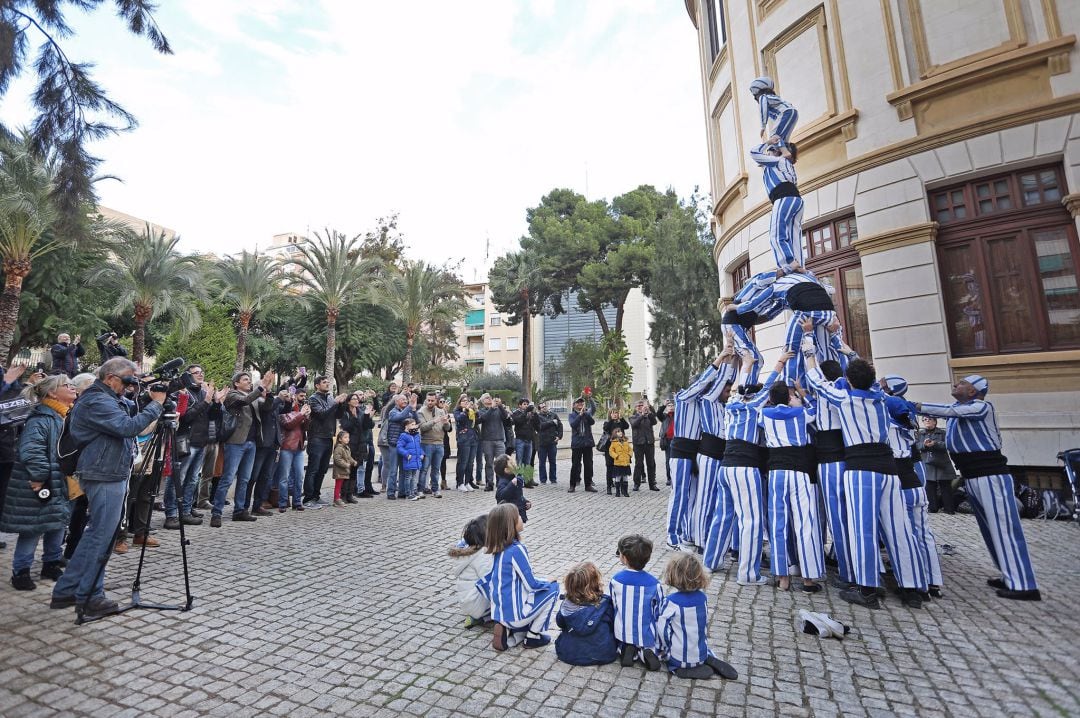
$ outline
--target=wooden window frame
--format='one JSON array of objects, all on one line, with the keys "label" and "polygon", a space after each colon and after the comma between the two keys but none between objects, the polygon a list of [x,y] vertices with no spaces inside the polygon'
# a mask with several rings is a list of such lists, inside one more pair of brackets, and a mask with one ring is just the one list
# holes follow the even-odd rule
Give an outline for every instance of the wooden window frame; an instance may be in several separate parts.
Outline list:
[{"label": "wooden window frame", "polygon": [[[849,335],[850,319],[847,302],[847,288],[844,278],[844,271],[857,267],[861,269],[861,258],[853,243],[858,239],[858,228],[855,214],[847,214],[803,228],[803,236],[806,241],[806,252],[805,265],[821,279],[829,278],[835,291],[832,300],[838,316],[845,330],[845,340],[858,350]],[[839,244],[840,233],[839,228],[841,224],[847,224],[856,231],[852,237],[848,229],[848,245],[813,255],[812,232],[828,226],[835,246]],[[862,347],[860,353],[869,359],[871,347],[869,334],[866,335],[866,347]],[[866,282],[864,274],[864,288]]]}]

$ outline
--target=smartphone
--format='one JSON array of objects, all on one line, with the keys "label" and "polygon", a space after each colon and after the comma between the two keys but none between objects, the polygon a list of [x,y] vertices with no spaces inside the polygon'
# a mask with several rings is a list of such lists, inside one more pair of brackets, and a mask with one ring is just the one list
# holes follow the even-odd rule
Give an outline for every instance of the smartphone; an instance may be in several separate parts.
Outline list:
[{"label": "smartphone", "polygon": [[301,366],[299,367],[298,368],[298,373],[301,375],[306,375],[307,371],[305,366]]}]

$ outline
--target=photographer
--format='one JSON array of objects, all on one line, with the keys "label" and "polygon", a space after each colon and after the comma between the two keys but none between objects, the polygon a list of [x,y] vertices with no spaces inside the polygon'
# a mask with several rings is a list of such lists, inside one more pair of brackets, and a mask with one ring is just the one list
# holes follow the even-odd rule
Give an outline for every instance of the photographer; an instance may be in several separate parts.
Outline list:
[{"label": "photographer", "polygon": [[548,410],[547,402],[540,402],[538,409],[538,427],[537,431],[538,447],[539,479],[541,484],[547,483],[556,484],[557,480],[556,462],[558,443],[563,437],[563,425],[558,415]]},{"label": "photographer", "polygon": [[[207,444],[213,444],[216,439],[217,418],[220,414],[222,401],[227,393],[227,389],[216,391],[213,383],[204,383],[204,371],[200,365],[189,365],[182,378],[185,387],[181,392],[178,403],[182,407],[185,402],[187,406],[182,411],[174,449],[186,442],[188,446],[187,456],[175,455],[177,468],[166,480],[164,500],[166,518],[164,529],[179,530],[181,521],[187,525],[202,525],[202,514],[194,509],[195,492],[200,480]],[[178,496],[176,486],[180,487]]]},{"label": "photographer", "polygon": [[480,445],[480,451],[484,464],[485,491],[494,491],[495,487],[494,461],[497,456],[506,453],[505,437],[506,439],[505,422],[509,421],[509,414],[498,397],[494,399],[487,393],[483,393],[480,398],[481,407],[477,414],[477,421],[479,425]]},{"label": "photographer", "polygon": [[255,521],[256,517],[247,510],[247,487],[250,480],[256,451],[256,440],[261,430],[261,404],[275,378],[274,371],[268,371],[258,386],[253,387],[251,375],[246,372],[238,372],[232,376],[232,389],[225,398],[224,412],[236,420],[231,435],[224,439],[224,467],[222,476],[214,495],[210,526],[216,528],[221,526],[223,510],[228,493],[235,480],[237,486],[234,494],[232,520],[237,521]]},{"label": "photographer", "polygon": [[318,376],[314,380],[315,391],[306,402],[311,407],[310,424],[307,441],[307,465],[304,483],[304,504],[309,508],[321,508],[330,504],[321,501],[321,487],[330,463],[332,448],[332,443],[336,430],[337,419],[342,410],[342,405],[346,397],[344,393],[335,397],[330,394],[330,377]]},{"label": "photographer", "polygon": [[473,402],[465,393],[459,397],[457,407],[454,411],[454,423],[456,427],[457,458],[456,465],[456,487],[458,491],[466,492],[479,488],[478,484],[473,481],[474,473],[474,463],[478,460],[477,455],[479,448],[479,437],[476,429],[477,413]]},{"label": "photographer", "polygon": [[97,337],[96,342],[100,352],[102,364],[103,363],[114,357],[127,357],[127,351],[123,346],[119,344],[117,334],[110,330]]},{"label": "photographer", "polygon": [[51,608],[72,606],[85,615],[103,615],[117,610],[117,602],[107,599],[104,593],[104,569],[120,519],[134,455],[134,438],[162,414],[165,392],[150,392],[150,404],[134,417],[129,414],[127,406],[120,397],[126,384],[135,380],[136,364],[124,358],[116,357],[104,363],[97,372],[98,379],[80,397],[70,414],[70,435],[76,446],[81,448],[76,467],[76,476],[87,497],[90,517],[79,545],[53,591]]},{"label": "photographer", "polygon": [[636,403],[634,413],[630,416],[629,421],[632,431],[632,441],[635,458],[633,478],[635,491],[639,490],[643,480],[647,478],[650,490],[659,491],[656,483],[655,448],[654,427],[658,421],[655,413],[648,400],[644,398]]},{"label": "photographer", "polygon": [[516,437],[515,442],[515,457],[519,470],[532,464],[536,443],[537,430],[540,428],[535,406],[531,404],[527,398],[521,398],[518,402],[518,408],[510,415]]},{"label": "photographer", "polygon": [[433,392],[429,392],[426,396],[424,404],[417,413],[421,440],[421,449],[424,455],[424,462],[420,472],[419,486],[423,494],[430,494],[437,498],[442,498],[440,476],[441,465],[445,450],[443,441],[444,437],[451,428],[448,413],[437,405],[438,396]]}]

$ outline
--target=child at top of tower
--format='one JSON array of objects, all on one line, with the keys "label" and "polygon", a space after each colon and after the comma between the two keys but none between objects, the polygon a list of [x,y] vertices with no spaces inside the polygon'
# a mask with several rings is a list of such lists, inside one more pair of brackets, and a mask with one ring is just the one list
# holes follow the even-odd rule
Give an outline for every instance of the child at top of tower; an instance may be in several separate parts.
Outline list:
[{"label": "child at top of tower", "polygon": [[[752,95],[759,104],[761,121],[761,141],[784,147],[788,144],[795,125],[798,119],[798,113],[794,106],[780,97],[775,92],[775,84],[772,78],[765,75],[754,80],[749,87]],[[767,127],[769,120],[774,120],[772,135],[767,135]]]}]

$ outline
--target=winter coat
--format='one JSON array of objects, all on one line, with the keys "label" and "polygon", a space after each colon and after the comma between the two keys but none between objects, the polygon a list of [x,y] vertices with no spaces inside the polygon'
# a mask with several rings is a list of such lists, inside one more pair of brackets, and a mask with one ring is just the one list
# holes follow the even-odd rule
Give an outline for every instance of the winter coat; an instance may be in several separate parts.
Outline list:
[{"label": "winter coat", "polygon": [[349,432],[350,439],[349,444],[352,457],[358,461],[366,460],[368,447],[371,437],[374,422],[371,416],[359,411],[355,417],[347,408],[340,419],[340,429]]},{"label": "winter coat", "polygon": [[537,433],[538,445],[543,447],[557,445],[563,435],[563,425],[558,415],[552,412],[542,412],[537,414],[538,424],[538,429]]},{"label": "winter coat", "polygon": [[449,421],[445,424],[438,423],[438,419],[449,416],[446,411],[437,407],[430,410],[424,405],[417,413],[419,418],[418,422],[422,444],[442,444],[444,435],[451,429]]},{"label": "winter coat", "polygon": [[667,412],[666,408],[661,410],[659,417],[660,421],[660,435],[659,444],[661,449],[666,451],[671,441],[668,435],[674,424],[674,412]]},{"label": "winter coat", "polygon": [[337,403],[336,398],[328,393],[316,392],[308,396],[307,403],[311,408],[310,423],[308,434],[309,439],[319,438],[330,439],[334,436],[341,405]]},{"label": "winter coat", "polygon": [[78,357],[82,357],[86,352],[81,343],[72,345],[65,343],[58,343],[51,346],[52,368],[52,374],[66,374],[70,379],[79,373],[79,368]]},{"label": "winter coat", "polygon": [[526,505],[526,500],[524,496],[522,479],[512,475],[504,475],[498,477],[498,481],[496,491],[496,498],[497,504],[501,504],[508,503],[517,506],[519,513],[523,523],[527,522]]},{"label": "winter coat", "polygon": [[[391,405],[387,412],[387,420],[383,424],[383,430],[386,434],[387,440],[387,446],[397,446],[398,439],[404,433],[404,425],[408,419],[412,419],[418,423],[418,416],[415,410],[408,405],[401,409],[397,409],[396,405]],[[416,440],[419,442],[419,433]]]},{"label": "winter coat", "polygon": [[205,388],[186,390],[187,398],[187,407],[180,419],[178,433],[183,434],[188,434],[191,447],[201,448],[214,442],[218,434],[219,423],[221,414],[221,405],[213,402],[213,398],[208,396]]},{"label": "winter coat", "polygon": [[509,415],[504,407],[480,408],[477,413],[477,420],[480,425],[480,441],[506,442],[506,431],[505,422],[509,422]]},{"label": "winter coat", "polygon": [[227,394],[224,402],[225,410],[236,417],[236,427],[225,443],[233,445],[242,444],[246,442],[253,423],[256,425],[256,436],[261,432],[261,416],[264,390],[261,386],[248,393],[233,389]]},{"label": "winter coat", "polygon": [[291,451],[302,451],[305,446],[305,438],[306,430],[310,422],[310,418],[305,416],[298,410],[292,410],[286,403],[277,419],[281,430],[281,449]]},{"label": "winter coat", "polygon": [[477,589],[476,582],[489,574],[493,565],[493,556],[486,553],[482,546],[468,554],[469,549],[460,547],[451,550],[450,555],[454,563],[452,574],[455,585],[455,592],[462,611],[467,615],[477,619],[484,618],[490,611],[490,603],[486,596]]},{"label": "winter coat", "polygon": [[260,424],[259,433],[255,441],[258,448],[276,449],[280,448],[280,429],[276,418],[280,413],[282,402],[276,397],[271,398],[265,397],[258,408],[259,420]]},{"label": "winter coat", "polygon": [[608,450],[608,453],[614,466],[619,467],[630,467],[633,454],[633,446],[624,439],[622,441],[612,440]]},{"label": "winter coat", "polygon": [[478,441],[479,437],[476,426],[477,420],[477,412],[474,410],[464,410],[459,408],[454,411],[454,420],[457,432],[457,443],[460,447],[463,443],[474,441]]},{"label": "winter coat", "polygon": [[653,427],[657,424],[657,417],[650,406],[646,414],[640,414],[636,412],[629,417],[629,423],[632,430],[632,444],[637,445],[652,445],[655,443]]},{"label": "winter coat", "polygon": [[590,402],[582,413],[573,409],[568,416],[572,434],[571,443],[571,449],[590,448],[595,444],[592,433],[592,427],[595,422],[594,415],[596,406],[594,402]]},{"label": "winter coat", "polygon": [[95,339],[101,355],[101,362],[103,363],[109,359],[117,356],[126,357],[127,353],[126,349],[118,343],[110,344],[107,342],[112,332],[106,332]]},{"label": "winter coat", "polygon": [[[65,478],[60,470],[57,452],[57,444],[63,425],[63,418],[51,408],[40,404],[35,406],[23,427],[17,450],[17,458],[8,485],[0,526],[0,532],[32,535],[64,529],[68,526],[71,509]],[[54,493],[47,503],[41,503],[31,486],[31,482],[41,482]]]},{"label": "winter coat", "polygon": [[163,406],[153,400],[138,415],[131,416],[126,400],[117,395],[110,387],[98,379],[82,393],[70,412],[70,435],[76,445],[83,447],[77,463],[76,474],[81,482],[90,481],[114,482],[129,481],[135,453],[135,438],[160,416]]},{"label": "winter coat", "polygon": [[357,462],[353,459],[349,444],[340,443],[335,446],[332,457],[333,473],[334,480],[344,480],[350,477],[351,470]]},{"label": "winter coat", "polygon": [[564,602],[556,616],[556,624],[562,631],[555,641],[556,654],[559,660],[572,665],[602,665],[614,662],[617,658],[618,650],[614,634],[614,608],[610,597],[604,594],[598,604],[579,606],[568,601]]},{"label": "winter coat", "polygon": [[418,470],[422,467],[423,457],[419,433],[410,433],[406,431],[401,433],[397,441],[397,449],[400,459],[400,469],[408,471],[413,471]]},{"label": "winter coat", "polygon": [[526,411],[518,409],[511,413],[511,420],[513,424],[517,439],[532,442],[535,446],[539,422],[538,416],[535,409]]}]

